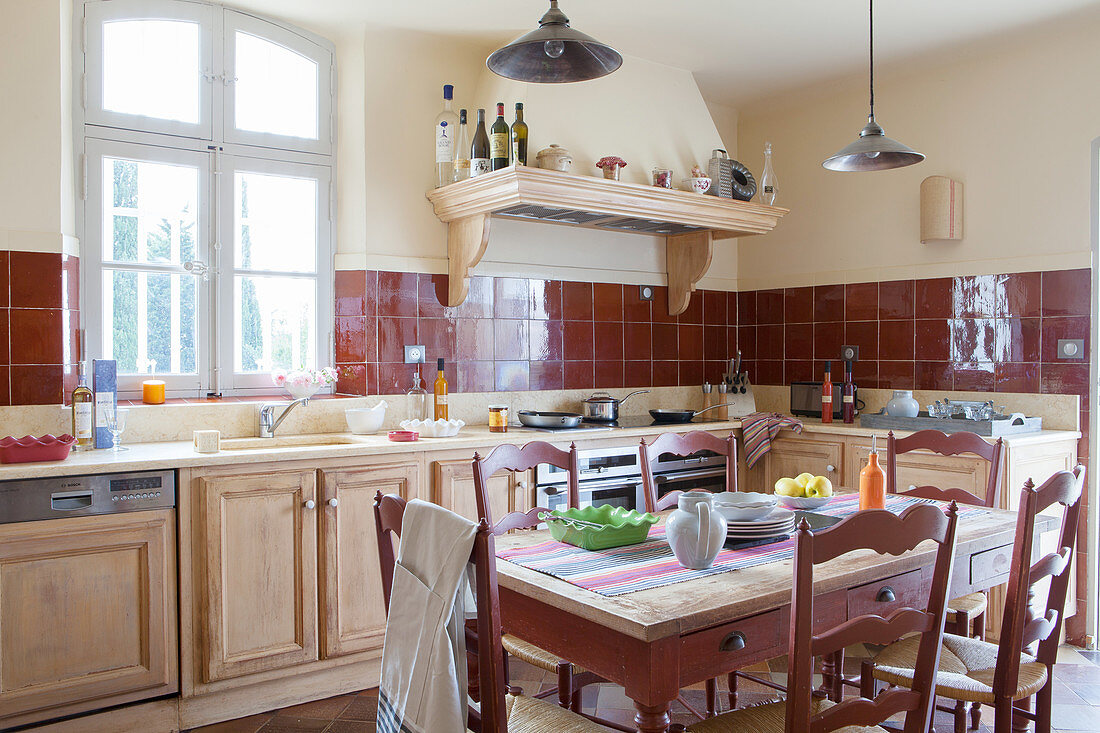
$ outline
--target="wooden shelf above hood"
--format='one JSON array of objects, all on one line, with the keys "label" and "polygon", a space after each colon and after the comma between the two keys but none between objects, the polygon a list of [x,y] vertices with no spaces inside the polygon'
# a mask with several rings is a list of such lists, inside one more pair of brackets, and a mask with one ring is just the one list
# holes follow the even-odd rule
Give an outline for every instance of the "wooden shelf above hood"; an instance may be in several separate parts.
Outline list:
[{"label": "wooden shelf above hood", "polygon": [[693,193],[522,166],[514,166],[436,189],[427,194],[439,219],[448,224],[449,306],[457,306],[464,301],[468,291],[470,269],[480,261],[488,244],[491,216],[666,237],[670,314],[676,315],[686,310],[691,293],[710,265],[713,240],[765,233],[774,228],[787,209]]}]

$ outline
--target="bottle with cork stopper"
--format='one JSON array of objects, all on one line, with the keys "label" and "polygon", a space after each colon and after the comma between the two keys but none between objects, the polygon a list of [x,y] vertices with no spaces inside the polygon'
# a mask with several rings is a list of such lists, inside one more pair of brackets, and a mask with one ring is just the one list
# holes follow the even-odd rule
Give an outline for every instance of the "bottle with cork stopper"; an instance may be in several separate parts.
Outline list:
[{"label": "bottle with cork stopper", "polygon": [[880,465],[877,450],[877,436],[873,436],[868,463],[860,472],[859,487],[859,502],[860,510],[885,508],[885,473]]}]

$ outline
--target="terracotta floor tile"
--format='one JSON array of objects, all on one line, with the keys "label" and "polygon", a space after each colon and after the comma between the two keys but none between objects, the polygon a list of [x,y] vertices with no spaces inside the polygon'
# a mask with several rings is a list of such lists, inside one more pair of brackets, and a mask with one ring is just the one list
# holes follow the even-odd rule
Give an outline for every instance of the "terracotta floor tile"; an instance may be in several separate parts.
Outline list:
[{"label": "terracotta floor tile", "polygon": [[260,728],[260,733],[320,733],[326,729],[332,721],[331,719],[307,718],[276,715]]},{"label": "terracotta floor tile", "polygon": [[335,697],[325,698],[279,710],[278,714],[282,716],[309,718],[321,718],[331,720],[337,718],[351,703],[356,696],[349,694]]},{"label": "terracotta floor tile", "polygon": [[190,733],[255,733],[274,716],[270,712],[256,715],[192,729]]},{"label": "terracotta floor tile", "polygon": [[376,720],[377,703],[377,698],[363,695],[357,695],[338,717],[345,720],[373,721]]},{"label": "terracotta floor tile", "polygon": [[335,720],[329,727],[325,729],[324,733],[373,733],[376,729],[376,721],[342,720]]}]

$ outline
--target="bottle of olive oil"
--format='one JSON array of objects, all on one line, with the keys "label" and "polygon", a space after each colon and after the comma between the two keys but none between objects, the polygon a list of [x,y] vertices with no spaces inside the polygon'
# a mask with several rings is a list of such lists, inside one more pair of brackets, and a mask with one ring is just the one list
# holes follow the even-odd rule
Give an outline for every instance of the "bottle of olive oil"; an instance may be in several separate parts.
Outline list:
[{"label": "bottle of olive oil", "polygon": [[434,384],[434,418],[437,420],[449,420],[448,390],[448,384],[445,377],[444,364],[444,358],[437,358],[437,365],[438,374]]},{"label": "bottle of olive oil", "polygon": [[80,362],[78,366],[78,384],[71,394],[72,422],[72,433],[76,440],[75,446],[77,450],[90,450],[94,448],[94,397],[91,389],[87,386],[87,382],[84,362]]},{"label": "bottle of olive oil", "polygon": [[504,118],[504,103],[500,101],[497,105],[497,118],[490,129],[490,147],[491,169],[495,171],[507,167],[509,163],[509,127]]},{"label": "bottle of olive oil", "polygon": [[528,125],[524,122],[523,107],[523,103],[516,103],[515,108],[515,121],[512,126],[511,130],[512,146],[512,160],[513,164],[526,166],[528,158]]}]

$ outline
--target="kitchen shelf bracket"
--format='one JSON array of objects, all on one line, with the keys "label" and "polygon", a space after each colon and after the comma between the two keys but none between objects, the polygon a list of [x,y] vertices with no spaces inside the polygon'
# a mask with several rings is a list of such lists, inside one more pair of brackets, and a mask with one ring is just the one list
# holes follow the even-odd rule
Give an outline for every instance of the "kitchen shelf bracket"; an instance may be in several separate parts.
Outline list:
[{"label": "kitchen shelf bracket", "polygon": [[711,263],[713,251],[712,234],[709,230],[666,237],[666,263],[668,283],[668,307],[670,315],[679,315],[687,309],[691,295],[700,279],[705,275]]},{"label": "kitchen shelf bracket", "polygon": [[462,303],[467,296],[469,288],[470,270],[479,263],[487,248],[489,237],[491,216],[487,214],[473,214],[448,222],[448,233],[447,238],[449,263],[448,292],[448,305],[455,308]]}]

